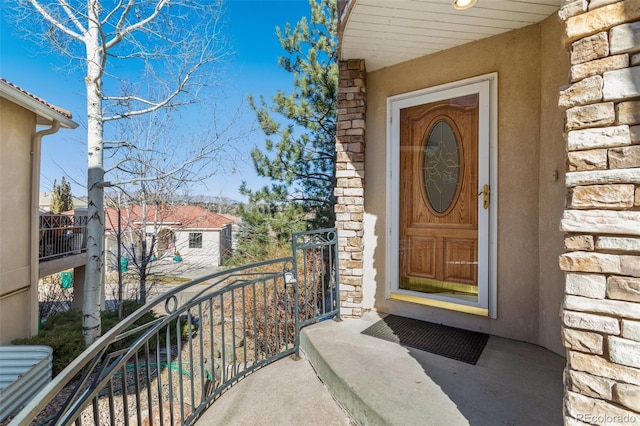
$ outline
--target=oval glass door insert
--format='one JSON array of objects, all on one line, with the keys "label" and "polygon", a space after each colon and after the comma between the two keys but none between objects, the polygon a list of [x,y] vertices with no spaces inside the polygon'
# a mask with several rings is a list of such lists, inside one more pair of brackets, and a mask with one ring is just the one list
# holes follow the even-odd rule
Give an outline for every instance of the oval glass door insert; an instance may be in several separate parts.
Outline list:
[{"label": "oval glass door insert", "polygon": [[459,185],[460,167],[459,144],[454,131],[450,124],[444,120],[439,120],[433,126],[428,134],[424,148],[423,163],[423,184],[428,204],[433,211],[442,214],[450,208],[455,199]]}]

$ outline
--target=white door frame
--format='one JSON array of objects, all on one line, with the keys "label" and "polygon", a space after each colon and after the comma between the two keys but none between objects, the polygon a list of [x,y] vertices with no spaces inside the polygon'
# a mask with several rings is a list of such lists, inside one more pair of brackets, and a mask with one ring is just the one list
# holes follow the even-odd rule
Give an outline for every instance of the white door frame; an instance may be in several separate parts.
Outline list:
[{"label": "white door frame", "polygon": [[[386,298],[411,302],[496,318],[497,314],[497,207],[497,73],[492,73],[387,98],[387,201]],[[477,192],[480,193],[484,184],[490,184],[490,200],[489,209],[484,209],[481,200],[478,204],[478,298],[476,302],[445,295],[420,293],[399,288],[399,255],[400,149],[400,111],[405,108],[477,93],[479,95],[478,164],[479,175]]]}]

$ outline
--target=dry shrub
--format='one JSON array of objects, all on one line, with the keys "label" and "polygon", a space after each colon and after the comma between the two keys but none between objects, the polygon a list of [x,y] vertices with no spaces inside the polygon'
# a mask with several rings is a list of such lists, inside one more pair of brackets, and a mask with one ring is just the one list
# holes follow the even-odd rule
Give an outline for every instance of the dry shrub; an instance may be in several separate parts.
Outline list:
[{"label": "dry shrub", "polygon": [[273,264],[263,268],[260,272],[265,274],[263,278],[257,279],[253,276],[244,277],[245,284],[224,295],[223,301],[225,316],[235,314],[235,319],[231,327],[236,333],[240,332],[242,341],[241,347],[253,349],[253,354],[244,355],[244,350],[241,356],[236,355],[236,359],[250,361],[264,359],[295,346],[295,324],[296,304],[298,309],[298,321],[305,321],[325,312],[325,303],[329,279],[327,256],[326,251],[318,250],[308,250],[299,254],[297,259],[298,267],[298,297],[295,299],[293,276],[290,264]]},{"label": "dry shrub", "polygon": [[39,309],[39,315],[40,321],[45,321],[48,317],[57,312],[63,312],[67,311],[71,308],[73,301],[73,288],[62,288],[61,274],[53,274],[42,278],[39,283],[38,287]]}]

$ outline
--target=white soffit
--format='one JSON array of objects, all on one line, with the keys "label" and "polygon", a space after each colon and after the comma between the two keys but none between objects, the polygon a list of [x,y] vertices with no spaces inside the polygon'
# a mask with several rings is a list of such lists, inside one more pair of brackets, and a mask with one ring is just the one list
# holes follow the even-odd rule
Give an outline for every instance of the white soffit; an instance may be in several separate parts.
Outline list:
[{"label": "white soffit", "polygon": [[351,0],[353,4],[341,38],[341,59],[365,59],[367,71],[372,71],[444,50],[473,41],[493,36],[540,22],[558,10],[560,0],[517,1],[513,0],[478,0],[474,7],[461,11],[454,9],[451,0]]}]

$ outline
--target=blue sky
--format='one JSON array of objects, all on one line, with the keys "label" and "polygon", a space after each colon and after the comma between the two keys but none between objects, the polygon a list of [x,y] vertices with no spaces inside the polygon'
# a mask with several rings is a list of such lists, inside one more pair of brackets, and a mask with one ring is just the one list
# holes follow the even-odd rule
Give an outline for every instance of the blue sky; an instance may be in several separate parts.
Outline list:
[{"label": "blue sky", "polygon": [[[43,139],[42,158],[41,191],[50,191],[54,179],[59,180],[64,175],[71,179],[74,195],[85,195],[86,165],[86,131],[84,127],[86,111],[83,75],[81,71],[70,69],[68,61],[57,54],[48,53],[42,48],[17,34],[14,24],[9,22],[6,15],[2,14],[0,25],[0,76],[51,103],[71,111],[76,122],[80,123],[80,127],[74,130],[64,130]],[[247,95],[271,97],[279,89],[289,92],[292,87],[292,76],[278,66],[277,59],[283,52],[275,34],[275,26],[284,27],[287,22],[294,24],[303,16],[310,16],[309,0],[227,0],[226,31],[234,53],[224,70],[224,92],[217,95],[217,103],[226,105],[228,110],[235,110],[244,101],[241,120],[235,125],[239,129],[257,128],[255,115],[246,104]],[[222,195],[241,200],[238,190],[241,181],[246,180],[251,188],[257,188],[268,182],[256,176],[249,154],[251,147],[264,145],[264,135],[258,129],[236,144],[242,160],[234,165],[235,172],[226,172],[209,179],[206,184],[193,187],[193,195]]]}]

